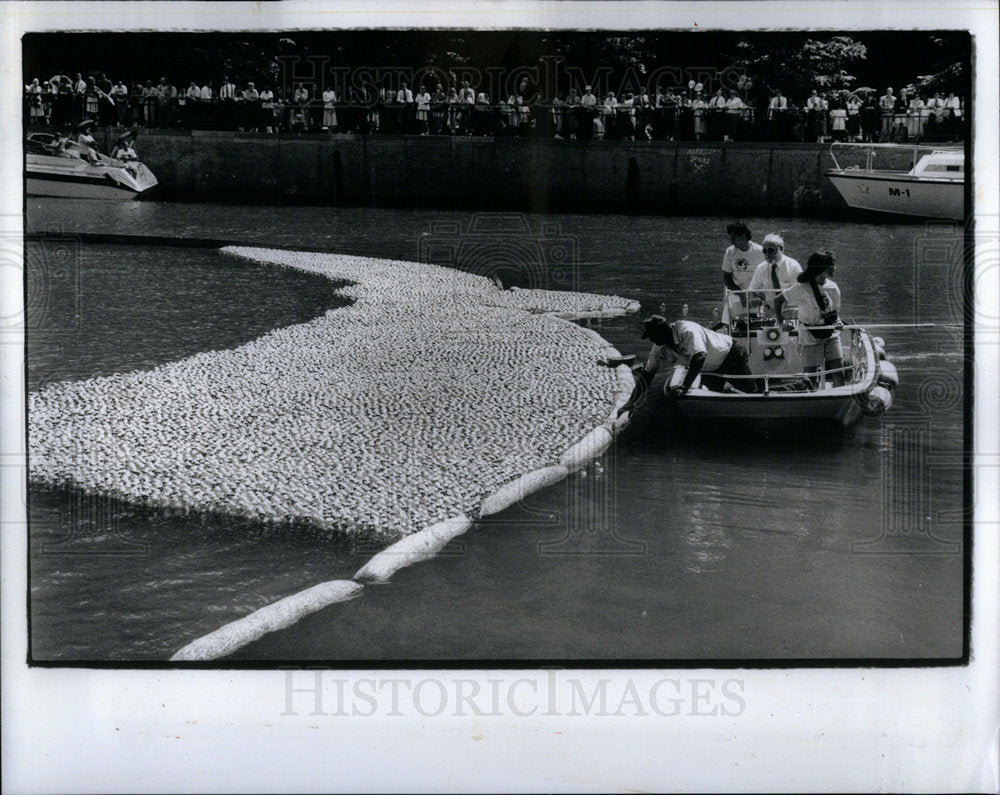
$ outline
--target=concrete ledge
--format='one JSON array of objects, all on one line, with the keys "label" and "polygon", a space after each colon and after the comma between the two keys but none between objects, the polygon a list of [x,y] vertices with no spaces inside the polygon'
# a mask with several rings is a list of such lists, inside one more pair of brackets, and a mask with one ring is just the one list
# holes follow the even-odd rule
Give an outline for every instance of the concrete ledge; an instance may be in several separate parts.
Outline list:
[{"label": "concrete ledge", "polygon": [[[508,208],[523,210],[670,213],[736,213],[817,215],[846,214],[849,210],[824,173],[833,166],[828,145],[772,142],[636,142],[435,136],[235,133],[214,131],[142,130],[138,141],[139,155],[160,179],[160,195],[196,199],[279,202],[283,201],[350,206],[457,206],[465,209]],[[110,143],[114,131],[105,131],[105,147]]]}]

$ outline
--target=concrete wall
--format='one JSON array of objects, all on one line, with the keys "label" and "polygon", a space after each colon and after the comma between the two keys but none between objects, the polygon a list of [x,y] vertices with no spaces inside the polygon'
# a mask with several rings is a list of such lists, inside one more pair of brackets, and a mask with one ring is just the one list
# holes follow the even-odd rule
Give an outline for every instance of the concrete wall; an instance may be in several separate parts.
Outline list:
[{"label": "concrete wall", "polygon": [[[832,166],[828,145],[767,143],[613,142],[399,136],[272,136],[233,133],[143,131],[137,145],[141,158],[160,179],[162,193],[177,198],[226,201],[297,201],[316,204],[359,205],[399,205],[565,211],[640,212],[677,214],[730,213],[825,215],[844,213],[847,208],[823,172]],[[900,167],[909,164],[904,155],[897,164],[880,153],[879,167]]]}]

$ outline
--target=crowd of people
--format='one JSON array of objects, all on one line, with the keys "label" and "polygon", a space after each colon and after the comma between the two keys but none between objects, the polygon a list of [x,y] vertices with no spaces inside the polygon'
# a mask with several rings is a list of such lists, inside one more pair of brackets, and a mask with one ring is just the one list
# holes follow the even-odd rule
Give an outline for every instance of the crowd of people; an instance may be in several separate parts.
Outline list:
[{"label": "crowd of people", "polygon": [[464,81],[455,84],[366,86],[352,87],[341,97],[334,88],[299,82],[287,88],[247,81],[240,87],[224,75],[219,83],[192,81],[185,87],[176,87],[166,77],[127,84],[98,72],[90,75],[59,76],[43,82],[36,78],[25,86],[25,117],[30,124],[72,127],[87,119],[103,126],[237,130],[267,133],[289,132],[374,133],[485,136],[522,135],[563,139],[676,140],[729,140],[901,142],[963,140],[965,119],[964,102],[953,93],[923,97],[911,90],[888,90],[877,98],[872,90],[827,95],[817,89],[797,104],[778,90],[774,91],[765,108],[755,108],[747,88],[719,88],[709,97],[701,83],[686,88],[595,93],[591,84],[546,96],[525,77],[507,97],[494,97]]}]

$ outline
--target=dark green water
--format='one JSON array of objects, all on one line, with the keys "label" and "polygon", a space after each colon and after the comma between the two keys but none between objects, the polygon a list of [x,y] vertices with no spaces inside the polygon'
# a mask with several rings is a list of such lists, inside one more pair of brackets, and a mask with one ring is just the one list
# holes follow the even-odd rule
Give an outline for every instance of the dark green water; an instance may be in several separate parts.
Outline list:
[{"label": "dark green water", "polygon": [[[432,561],[409,568],[352,602],[329,607],[236,653],[233,660],[647,660],[933,658],[960,656],[963,636],[962,462],[964,349],[958,328],[879,331],[902,378],[893,409],[880,421],[866,419],[843,434],[805,425],[767,436],[745,427],[679,427],[654,395],[601,463],[481,523]],[[213,348],[226,348],[337,306],[328,281],[288,271],[244,266],[206,249],[86,243],[73,237],[80,232],[167,235],[414,259],[426,254],[516,284],[622,295],[642,301],[644,313],[660,309],[708,322],[720,298],[725,219],[563,215],[540,217],[508,216],[509,230],[477,237],[473,213],[360,209],[243,207],[145,202],[114,203],[29,199],[28,229],[52,233],[29,256],[29,385],[146,367]],[[345,539],[263,528],[228,518],[154,514],[86,495],[54,494],[31,488],[31,649],[36,660],[162,661],[182,645],[265,604],[322,581],[350,577],[372,552]],[[803,262],[814,248],[835,249],[845,318],[872,323],[961,322],[959,241],[950,227],[832,223],[786,218],[749,218],[757,240],[770,230],[784,233],[787,253]],[[620,350],[645,355],[637,316],[590,324]]]}]

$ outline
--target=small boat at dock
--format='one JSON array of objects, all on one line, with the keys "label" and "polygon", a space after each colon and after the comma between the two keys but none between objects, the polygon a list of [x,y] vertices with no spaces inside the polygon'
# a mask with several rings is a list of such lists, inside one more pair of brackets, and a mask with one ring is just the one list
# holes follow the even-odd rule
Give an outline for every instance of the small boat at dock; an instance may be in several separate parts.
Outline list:
[{"label": "small boat at dock", "polygon": [[[963,149],[895,144],[837,144],[830,146],[834,167],[825,173],[848,205],[855,209],[936,219],[964,220],[966,214],[965,201],[965,154]],[[874,167],[877,159],[898,161],[903,157],[909,158],[910,168],[906,171]],[[865,163],[853,162],[860,154]]]},{"label": "small boat at dock", "polygon": [[117,160],[98,153],[93,160],[84,158],[77,143],[50,133],[35,133],[27,136],[25,143],[26,195],[72,198],[129,200],[135,199],[147,193],[158,184],[158,180],[146,166],[137,160]]}]

